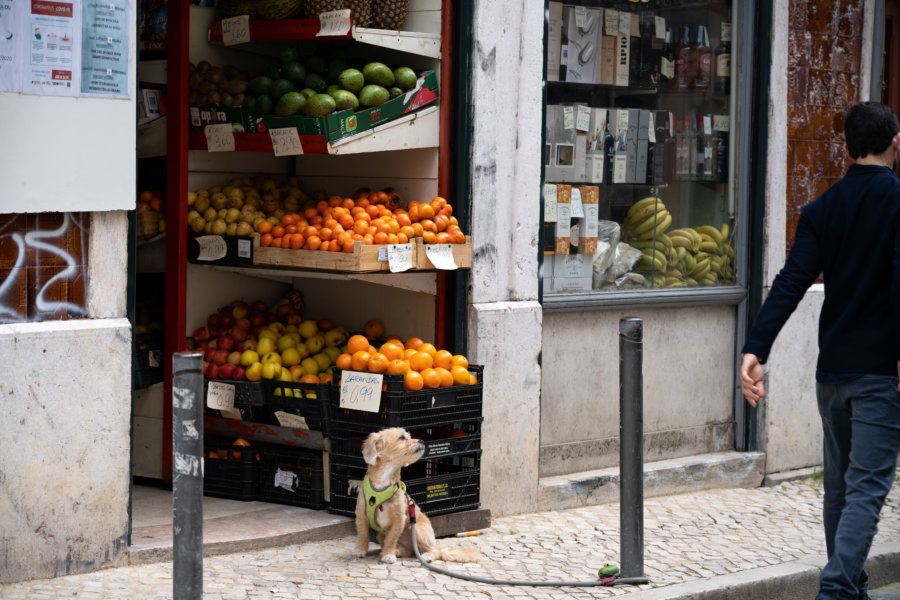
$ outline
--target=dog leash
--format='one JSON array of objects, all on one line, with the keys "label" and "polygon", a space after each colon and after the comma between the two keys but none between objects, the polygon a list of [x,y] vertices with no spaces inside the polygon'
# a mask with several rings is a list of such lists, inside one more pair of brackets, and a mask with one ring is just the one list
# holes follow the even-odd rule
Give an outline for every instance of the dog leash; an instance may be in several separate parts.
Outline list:
[{"label": "dog leash", "polygon": [[622,577],[618,574],[608,577],[604,577],[596,581],[537,581],[515,580],[501,580],[476,576],[450,571],[436,566],[427,561],[422,557],[418,547],[415,531],[416,518],[415,513],[415,505],[411,498],[407,497],[409,501],[408,507],[411,530],[412,545],[416,556],[423,565],[430,570],[449,576],[475,582],[500,585],[529,586],[575,587],[611,586],[620,585],[637,585],[649,583],[649,577]]}]

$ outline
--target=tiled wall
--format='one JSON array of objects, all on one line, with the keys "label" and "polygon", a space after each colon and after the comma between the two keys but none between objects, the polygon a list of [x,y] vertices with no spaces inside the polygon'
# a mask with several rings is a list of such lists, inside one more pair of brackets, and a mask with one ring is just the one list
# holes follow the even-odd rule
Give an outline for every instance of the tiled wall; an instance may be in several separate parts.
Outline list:
[{"label": "tiled wall", "polygon": [[788,145],[787,228],[786,235],[789,248],[793,240],[801,207],[814,199],[843,175],[849,163],[843,148],[843,115],[850,106],[859,101],[860,85],[859,75],[863,26],[863,0],[790,0],[788,78]]},{"label": "tiled wall", "polygon": [[82,318],[86,316],[87,260],[90,213],[37,213],[33,214],[0,214],[0,323]]}]

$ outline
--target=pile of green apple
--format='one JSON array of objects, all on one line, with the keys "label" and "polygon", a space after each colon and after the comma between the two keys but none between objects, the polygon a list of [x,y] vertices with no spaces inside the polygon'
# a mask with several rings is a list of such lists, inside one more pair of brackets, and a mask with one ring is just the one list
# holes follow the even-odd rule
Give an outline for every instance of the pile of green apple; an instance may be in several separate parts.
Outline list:
[{"label": "pile of green apple", "polygon": [[297,302],[280,304],[272,310],[261,299],[251,303],[238,300],[224,306],[208,317],[206,325],[195,329],[188,348],[203,352],[203,374],[208,379],[257,381],[268,379],[283,381],[310,382],[314,376],[317,382],[329,381],[336,358],[345,350],[345,344],[350,335],[347,329],[335,326],[329,319],[302,318]]}]

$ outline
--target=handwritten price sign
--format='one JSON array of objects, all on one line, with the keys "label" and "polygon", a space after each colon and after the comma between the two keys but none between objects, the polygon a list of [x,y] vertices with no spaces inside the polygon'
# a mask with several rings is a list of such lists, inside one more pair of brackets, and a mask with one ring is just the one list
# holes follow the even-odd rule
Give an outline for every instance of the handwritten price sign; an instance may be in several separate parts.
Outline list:
[{"label": "handwritten price sign", "polygon": [[222,19],[222,40],[224,45],[228,46],[243,43],[250,42],[249,19],[248,14],[230,18]]},{"label": "handwritten price sign", "polygon": [[320,21],[320,30],[316,35],[317,37],[332,36],[344,36],[351,30],[351,24],[350,9],[339,10],[324,12],[319,15]]},{"label": "handwritten price sign", "polygon": [[207,148],[209,152],[226,151],[235,151],[235,145],[233,128],[230,123],[208,124],[204,130],[207,142]]},{"label": "handwritten price sign", "polygon": [[371,412],[378,412],[380,407],[380,398],[382,386],[383,375],[370,373],[351,371],[342,371],[341,380],[341,390],[339,404],[341,408]]},{"label": "handwritten price sign", "polygon": [[287,127],[285,128],[274,128],[269,130],[275,156],[303,155],[303,150],[296,127]]}]

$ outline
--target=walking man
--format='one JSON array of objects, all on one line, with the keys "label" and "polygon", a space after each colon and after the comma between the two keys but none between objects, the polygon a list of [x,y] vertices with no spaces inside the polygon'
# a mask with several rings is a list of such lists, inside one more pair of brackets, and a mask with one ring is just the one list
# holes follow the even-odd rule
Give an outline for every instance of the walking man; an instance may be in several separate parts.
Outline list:
[{"label": "walking man", "polygon": [[845,116],[845,149],[853,161],[843,178],[802,209],[793,246],[754,323],[744,347],[740,373],[741,392],[754,408],[765,395],[762,364],[766,361],[775,338],[812,283],[822,274],[826,291],[819,321],[816,391],[824,438],[824,498],[823,515],[828,561],[821,574],[818,600],[867,598],[867,575],[863,568],[874,537],[883,503],[892,485],[900,447],[900,253],[900,181],[891,170],[900,152],[900,123],[889,108],[873,101],[853,105]]}]

